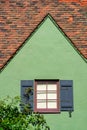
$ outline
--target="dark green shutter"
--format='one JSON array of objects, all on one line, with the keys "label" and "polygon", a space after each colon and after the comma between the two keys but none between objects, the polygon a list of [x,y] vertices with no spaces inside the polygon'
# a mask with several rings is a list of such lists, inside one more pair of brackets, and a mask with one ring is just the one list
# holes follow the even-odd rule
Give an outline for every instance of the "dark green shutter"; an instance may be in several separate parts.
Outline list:
[{"label": "dark green shutter", "polygon": [[34,93],[33,95],[34,91],[33,92],[34,81],[32,80],[22,80],[21,83],[21,109],[22,111],[25,110],[29,112],[29,111],[33,111],[34,106],[33,108],[34,105],[33,102],[33,97]]},{"label": "dark green shutter", "polygon": [[73,111],[73,81],[71,80],[60,80],[60,107],[61,111]]}]

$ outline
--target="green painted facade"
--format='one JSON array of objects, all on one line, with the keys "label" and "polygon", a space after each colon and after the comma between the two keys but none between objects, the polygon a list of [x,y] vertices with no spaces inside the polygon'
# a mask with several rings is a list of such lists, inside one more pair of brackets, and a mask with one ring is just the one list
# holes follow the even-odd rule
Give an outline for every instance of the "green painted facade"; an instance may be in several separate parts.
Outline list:
[{"label": "green painted facade", "polygon": [[20,81],[22,80],[35,79],[64,79],[73,80],[74,84],[74,111],[71,118],[69,118],[69,114],[66,112],[61,112],[61,114],[46,114],[45,117],[48,123],[48,124],[51,128],[51,130],[86,130],[87,128],[87,64],[82,58],[76,51],[68,40],[62,33],[54,24],[50,19],[51,18],[47,18],[44,22],[39,28],[33,35],[25,44],[18,53],[5,68],[0,74],[0,97],[4,97],[7,95],[13,96],[17,96],[20,95]]}]

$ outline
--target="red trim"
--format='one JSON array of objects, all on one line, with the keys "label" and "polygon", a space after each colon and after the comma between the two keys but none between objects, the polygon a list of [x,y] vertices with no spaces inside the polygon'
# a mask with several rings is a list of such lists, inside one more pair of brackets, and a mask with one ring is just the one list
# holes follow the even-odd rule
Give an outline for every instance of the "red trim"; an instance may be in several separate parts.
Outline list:
[{"label": "red trim", "polygon": [[57,83],[57,107],[60,112],[60,86],[58,81]]},{"label": "red trim", "polygon": [[36,109],[36,89],[37,83],[35,81],[34,86],[35,89],[34,90],[34,112]]},{"label": "red trim", "polygon": [[[39,80],[41,81],[35,81],[35,86],[34,99],[34,110],[35,112],[46,113],[56,113],[60,112],[60,94],[59,81],[43,81]],[[37,108],[37,84],[46,84],[46,103],[46,108],[39,108],[41,109]],[[57,102],[57,108],[48,108],[48,100],[49,100],[51,99],[48,99],[48,95],[47,95],[49,92],[50,91],[51,91],[57,94],[57,99],[52,99],[50,100],[54,100]],[[52,84],[52,83],[57,85],[57,90],[48,90],[47,86],[48,84]],[[39,99],[39,102],[41,100],[42,102],[43,99]],[[43,91],[44,91],[44,90],[43,89]]]},{"label": "red trim", "polygon": [[47,99],[48,99],[47,94],[48,93],[47,88],[47,84],[46,82],[46,108],[48,108],[48,102],[47,104],[48,100]]}]

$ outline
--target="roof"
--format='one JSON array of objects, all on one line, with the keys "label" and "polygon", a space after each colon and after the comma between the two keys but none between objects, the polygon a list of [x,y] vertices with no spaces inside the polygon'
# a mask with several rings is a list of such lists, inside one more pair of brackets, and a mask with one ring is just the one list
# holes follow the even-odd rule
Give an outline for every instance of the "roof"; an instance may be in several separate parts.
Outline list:
[{"label": "roof", "polygon": [[44,18],[49,14],[50,14],[58,25],[63,31],[70,40],[71,40],[72,44],[78,51],[81,55],[85,59],[87,60],[87,4],[86,0],[82,0],[80,3],[81,0],[0,0],[0,69],[2,69],[8,62],[17,52],[21,46],[25,43],[26,39],[31,36],[31,35],[35,30]]}]

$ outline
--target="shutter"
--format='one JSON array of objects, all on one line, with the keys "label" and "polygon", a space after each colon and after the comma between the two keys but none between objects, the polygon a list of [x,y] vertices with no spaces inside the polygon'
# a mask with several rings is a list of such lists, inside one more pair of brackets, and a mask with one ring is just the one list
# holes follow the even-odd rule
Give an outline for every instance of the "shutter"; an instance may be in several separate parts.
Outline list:
[{"label": "shutter", "polygon": [[61,106],[60,107],[61,111],[73,111],[73,81],[71,80],[60,80],[60,102]]},{"label": "shutter", "polygon": [[21,83],[21,110],[25,112],[25,111],[28,112],[33,111],[33,107],[34,109],[33,104],[33,94],[34,96],[33,92],[34,94],[33,90],[34,82],[33,80],[22,80]]}]

